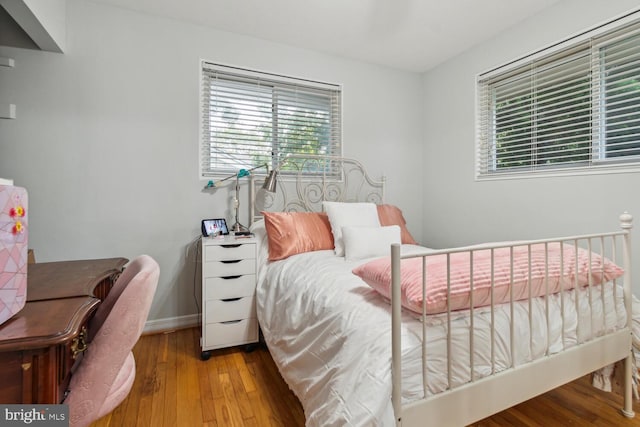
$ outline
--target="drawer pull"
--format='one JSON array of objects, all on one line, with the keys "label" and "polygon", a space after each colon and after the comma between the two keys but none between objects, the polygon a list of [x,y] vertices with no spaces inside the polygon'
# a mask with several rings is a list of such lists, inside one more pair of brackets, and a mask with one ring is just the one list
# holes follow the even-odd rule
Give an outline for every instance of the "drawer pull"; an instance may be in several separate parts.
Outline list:
[{"label": "drawer pull", "polygon": [[241,275],[233,275],[231,276],[224,276],[220,277],[221,279],[226,280],[238,279],[239,278],[243,276]]},{"label": "drawer pull", "polygon": [[81,331],[77,337],[72,340],[71,346],[72,358],[76,359],[79,353],[83,353],[88,348],[86,341],[87,331],[85,327],[83,326]]},{"label": "drawer pull", "polygon": [[243,298],[241,297],[235,297],[237,298],[233,298],[221,299],[221,301],[226,302],[232,302],[237,301]]},{"label": "drawer pull", "polygon": [[241,246],[241,244],[227,244],[223,245],[219,245],[223,248],[236,248]]},{"label": "drawer pull", "polygon": [[242,319],[238,319],[240,320],[235,320],[220,322],[223,324],[234,324],[238,323],[242,321]]},{"label": "drawer pull", "polygon": [[222,260],[224,261],[220,261],[224,264],[231,264],[238,263],[243,260]]}]

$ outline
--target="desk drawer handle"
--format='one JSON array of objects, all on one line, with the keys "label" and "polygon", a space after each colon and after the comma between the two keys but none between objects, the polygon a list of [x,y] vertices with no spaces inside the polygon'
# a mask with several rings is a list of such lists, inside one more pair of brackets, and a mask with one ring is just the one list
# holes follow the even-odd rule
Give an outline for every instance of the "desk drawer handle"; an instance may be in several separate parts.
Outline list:
[{"label": "desk drawer handle", "polygon": [[223,248],[236,248],[241,246],[241,244],[228,244],[224,245],[219,245]]},{"label": "desk drawer handle", "polygon": [[226,280],[230,280],[237,279],[243,276],[239,275],[234,275],[232,276],[221,276],[221,279]]},{"label": "desk drawer handle", "polygon": [[77,337],[73,339],[71,344],[72,358],[76,360],[78,353],[82,353],[88,348],[86,341],[85,342],[87,332],[86,327],[83,327],[81,331]]},{"label": "desk drawer handle", "polygon": [[243,260],[223,260],[225,261],[220,261],[224,264],[232,264],[241,262]]},{"label": "desk drawer handle", "polygon": [[223,324],[234,324],[238,323],[242,321],[242,319],[238,320],[234,320],[221,322]]},{"label": "desk drawer handle", "polygon": [[231,302],[238,301],[243,298],[241,297],[235,297],[237,298],[233,298],[221,299],[221,301],[226,302]]}]

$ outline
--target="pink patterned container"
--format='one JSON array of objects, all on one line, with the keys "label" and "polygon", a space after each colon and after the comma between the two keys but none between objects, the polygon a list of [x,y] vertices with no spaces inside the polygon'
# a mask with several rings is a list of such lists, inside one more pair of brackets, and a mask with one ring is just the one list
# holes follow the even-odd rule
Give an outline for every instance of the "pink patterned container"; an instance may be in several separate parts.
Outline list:
[{"label": "pink patterned container", "polygon": [[27,261],[28,243],[27,210],[28,199],[26,189],[18,187],[5,185],[0,185],[0,325],[23,308],[26,302],[27,286]]}]

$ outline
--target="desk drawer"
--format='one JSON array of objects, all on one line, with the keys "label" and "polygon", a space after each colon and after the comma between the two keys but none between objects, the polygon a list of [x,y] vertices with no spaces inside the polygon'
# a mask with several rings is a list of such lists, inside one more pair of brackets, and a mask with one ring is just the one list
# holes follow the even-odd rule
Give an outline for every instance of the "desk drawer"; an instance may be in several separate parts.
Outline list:
[{"label": "desk drawer", "polygon": [[215,300],[207,301],[205,317],[207,324],[251,318],[252,317],[256,317],[255,310],[255,295],[237,298],[222,300]]},{"label": "desk drawer", "polygon": [[205,278],[205,288],[204,292],[206,300],[235,298],[253,295],[255,293],[256,279],[254,274],[249,275],[233,276],[227,278],[219,277],[211,277]]},{"label": "desk drawer", "polygon": [[258,323],[256,318],[250,318],[237,321],[221,323],[208,324],[205,332],[205,342],[204,349],[211,349],[251,343],[258,341]]},{"label": "desk drawer", "polygon": [[255,274],[256,265],[255,264],[255,259],[244,259],[236,261],[217,261],[205,262],[203,266],[203,277],[207,278],[212,277],[224,277],[242,275],[251,274]]},{"label": "desk drawer", "polygon": [[212,261],[234,260],[245,259],[256,259],[256,248],[255,244],[226,244],[224,245],[209,245],[205,246],[205,262]]}]

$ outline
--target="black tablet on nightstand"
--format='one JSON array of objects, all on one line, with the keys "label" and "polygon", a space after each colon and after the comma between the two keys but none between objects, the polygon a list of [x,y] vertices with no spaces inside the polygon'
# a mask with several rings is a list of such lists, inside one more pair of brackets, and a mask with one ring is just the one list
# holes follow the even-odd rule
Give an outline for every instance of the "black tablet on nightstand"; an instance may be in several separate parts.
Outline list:
[{"label": "black tablet on nightstand", "polygon": [[201,230],[204,237],[219,235],[228,235],[229,233],[226,222],[225,218],[221,218],[217,219],[206,219],[202,220]]}]

